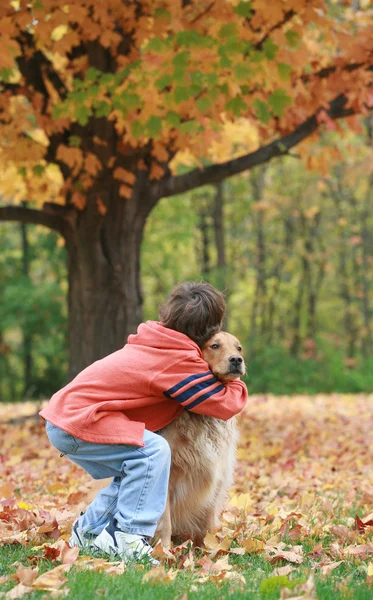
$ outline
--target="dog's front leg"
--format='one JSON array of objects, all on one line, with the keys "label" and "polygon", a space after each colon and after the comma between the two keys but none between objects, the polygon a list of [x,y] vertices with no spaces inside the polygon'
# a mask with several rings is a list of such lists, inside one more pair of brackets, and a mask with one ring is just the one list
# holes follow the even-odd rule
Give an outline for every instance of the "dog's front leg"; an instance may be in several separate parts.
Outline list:
[{"label": "dog's front leg", "polygon": [[168,495],[165,511],[160,520],[154,537],[155,542],[161,541],[163,548],[171,548],[171,542],[172,528],[171,521],[170,500]]}]

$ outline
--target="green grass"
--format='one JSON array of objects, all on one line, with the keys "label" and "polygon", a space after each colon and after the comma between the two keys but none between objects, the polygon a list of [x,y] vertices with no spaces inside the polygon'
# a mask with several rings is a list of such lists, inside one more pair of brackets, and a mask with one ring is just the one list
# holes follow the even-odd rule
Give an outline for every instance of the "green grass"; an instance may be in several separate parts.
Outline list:
[{"label": "green grass", "polygon": [[[143,570],[134,566],[128,567],[124,574],[120,576],[88,571],[77,571],[73,566],[67,575],[69,592],[66,598],[77,600],[91,600],[95,598],[107,598],[111,600],[151,600],[155,599],[170,600],[180,600],[185,593],[189,600],[208,600],[228,598],[234,600],[243,599],[274,600],[280,597],[279,579],[268,580],[272,575],[273,567],[260,555],[231,556],[229,562],[233,565],[235,570],[243,574],[246,580],[246,586],[242,589],[235,589],[229,584],[218,585],[211,583],[198,584],[195,580],[202,575],[199,569],[193,572],[179,571],[175,581],[167,584],[143,584],[142,580],[147,567]],[[372,600],[373,592],[366,584],[366,562],[362,561],[344,562],[333,571],[331,576],[323,577],[316,569],[315,576],[318,600],[330,600],[348,598],[356,600]],[[12,563],[17,561],[26,566],[31,566],[28,557],[38,553],[29,548],[13,545],[0,547],[0,577],[14,573],[18,567]],[[289,576],[290,581],[295,579],[306,581],[311,571],[311,564],[307,559],[304,565],[294,570]],[[55,563],[40,559],[38,563],[39,567],[39,574],[54,567]],[[38,591],[26,596],[27,600],[49,598],[48,592]],[[1,585],[1,591],[6,592],[16,585],[16,581],[10,580]]]}]

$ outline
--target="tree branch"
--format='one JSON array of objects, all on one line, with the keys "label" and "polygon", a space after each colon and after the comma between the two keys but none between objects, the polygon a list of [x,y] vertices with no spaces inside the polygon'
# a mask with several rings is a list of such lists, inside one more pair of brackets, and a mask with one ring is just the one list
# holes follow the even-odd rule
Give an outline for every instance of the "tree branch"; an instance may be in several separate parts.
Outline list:
[{"label": "tree branch", "polygon": [[[226,178],[267,162],[273,158],[287,154],[290,149],[312,134],[320,126],[317,118],[320,108],[314,114],[289,134],[267,145],[260,148],[256,151],[226,162],[209,166],[202,170],[197,168],[185,174],[168,177],[153,184],[153,196],[160,198],[182,193],[204,185],[219,182]],[[355,114],[353,109],[346,107],[347,99],[344,95],[339,95],[330,104],[330,108],[326,111],[331,119],[337,119]]]},{"label": "tree branch", "polygon": [[64,237],[66,237],[66,231],[69,223],[62,217],[39,210],[31,209],[21,206],[0,206],[0,221],[14,221],[32,224],[36,224],[41,225],[58,232]]},{"label": "tree branch", "polygon": [[296,14],[294,10],[288,10],[288,11],[284,13],[284,18],[269,29],[268,31],[260,41],[254,45],[255,49],[260,50],[262,50],[263,46],[265,42],[270,36],[273,32],[284,25],[293,18]]}]

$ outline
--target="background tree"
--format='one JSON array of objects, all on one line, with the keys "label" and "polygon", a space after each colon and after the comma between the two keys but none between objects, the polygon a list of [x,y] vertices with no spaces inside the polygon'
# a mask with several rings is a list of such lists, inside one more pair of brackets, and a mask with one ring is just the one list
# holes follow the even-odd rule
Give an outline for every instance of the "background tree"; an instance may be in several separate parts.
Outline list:
[{"label": "background tree", "polygon": [[[373,214],[370,208],[373,159],[369,131],[363,121],[361,132],[353,135],[342,126],[339,132],[330,132],[308,146],[307,154],[313,159],[309,170],[304,161],[294,156],[277,159],[265,168],[264,184],[259,197],[253,180],[262,178],[261,167],[227,180],[222,187],[222,223],[226,264],[225,285],[230,292],[227,297],[230,330],[241,338],[248,358],[248,382],[250,390],[258,392],[288,393],[338,391],[345,392],[371,391],[373,384],[373,365],[369,343],[369,333],[373,326],[372,313],[373,291],[370,284],[373,274]],[[25,355],[23,341],[27,334],[32,337],[32,361],[31,384],[27,386],[27,397],[47,397],[64,381],[67,365],[67,319],[65,303],[66,284],[65,249],[57,244],[58,237],[39,226],[28,226],[29,276],[23,276],[22,239],[19,224],[2,224],[0,239],[0,280],[2,287],[0,297],[1,331],[0,356],[0,393],[3,400],[22,399],[24,392]],[[142,282],[145,294],[144,318],[157,319],[157,309],[176,281],[200,278],[202,270],[199,210],[202,204],[208,209],[206,236],[209,244],[210,281],[216,285],[219,274],[214,215],[216,190],[214,186],[206,186],[174,198],[163,198],[147,220],[142,248]],[[261,260],[265,283],[259,307],[254,308],[258,282],[258,213],[265,247]],[[305,276],[309,272],[313,284],[322,276],[315,302],[310,301],[310,288]],[[316,232],[309,248],[309,237],[316,226]],[[256,331],[251,331],[254,314]]]},{"label": "background tree", "polygon": [[[38,201],[38,209],[9,205],[0,208],[0,218],[44,225],[64,236],[68,259],[70,377],[96,359],[120,347],[142,318],[142,295],[139,276],[140,248],[147,216],[161,198],[213,183],[279,156],[316,131],[320,124],[364,110],[372,105],[372,15],[370,7],[358,11],[337,4],[329,11],[325,1],[293,0],[269,4],[260,1],[229,3],[224,0],[179,3],[172,0],[87,2],[79,0],[62,4],[56,0],[33,0],[29,3],[13,0],[0,6],[1,97],[0,101],[1,161],[9,199],[14,197],[15,180],[9,188],[9,172],[15,168],[22,178],[25,191],[20,200]],[[225,123],[244,116],[257,124],[259,148],[227,161],[176,174],[171,169],[172,160],[180,150],[189,150],[196,158],[204,157]],[[40,196],[35,195],[35,177],[40,176],[44,199],[50,182],[45,183],[44,174],[50,165],[58,165],[64,184],[40,209]]]}]

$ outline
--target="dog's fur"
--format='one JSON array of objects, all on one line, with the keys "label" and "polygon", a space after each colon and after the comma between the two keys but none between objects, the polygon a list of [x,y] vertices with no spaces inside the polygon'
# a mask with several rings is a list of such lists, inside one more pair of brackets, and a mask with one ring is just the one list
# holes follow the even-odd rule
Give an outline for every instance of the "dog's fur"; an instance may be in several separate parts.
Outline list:
[{"label": "dog's fur", "polygon": [[[217,519],[228,488],[232,485],[238,436],[236,417],[226,421],[185,411],[176,420],[159,432],[170,443],[172,459],[167,508],[158,525],[155,540],[160,539],[164,547],[169,547],[172,539],[192,539],[200,546],[208,530],[213,533],[217,525]],[[240,342],[233,336],[225,332],[220,332],[211,338],[202,349],[204,357],[213,373],[222,381],[226,382],[244,375],[245,369]]]}]

